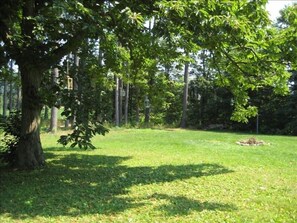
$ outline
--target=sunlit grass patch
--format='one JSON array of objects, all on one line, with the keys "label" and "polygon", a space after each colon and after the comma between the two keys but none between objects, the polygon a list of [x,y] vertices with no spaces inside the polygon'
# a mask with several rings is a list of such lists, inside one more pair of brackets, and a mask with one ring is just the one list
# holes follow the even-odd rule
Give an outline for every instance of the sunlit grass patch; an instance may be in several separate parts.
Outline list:
[{"label": "sunlit grass patch", "polygon": [[268,146],[262,146],[246,148],[235,143],[251,136],[240,134],[176,130],[171,131],[163,130],[124,130],[118,129],[105,136],[98,136],[93,141],[94,145],[99,149],[83,151],[76,149],[63,148],[55,143],[59,135],[43,134],[42,139],[48,165],[43,169],[30,172],[9,172],[1,171],[1,177],[0,222],[296,222],[297,190],[297,150],[295,137],[265,136],[257,136],[261,140],[272,143]]}]

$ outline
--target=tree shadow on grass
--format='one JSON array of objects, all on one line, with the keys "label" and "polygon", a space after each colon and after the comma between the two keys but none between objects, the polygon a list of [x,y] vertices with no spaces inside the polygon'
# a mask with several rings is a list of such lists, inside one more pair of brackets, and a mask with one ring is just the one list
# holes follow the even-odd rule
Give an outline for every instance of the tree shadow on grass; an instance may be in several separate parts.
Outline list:
[{"label": "tree shadow on grass", "polygon": [[[195,177],[209,176],[229,173],[233,171],[217,164],[180,165],[164,165],[156,167],[132,167],[121,165],[122,162],[132,157],[108,156],[78,154],[74,153],[67,155],[61,156],[47,151],[46,156],[51,158],[46,168],[29,172],[3,172],[1,177],[2,181],[0,187],[1,194],[0,205],[0,214],[6,214],[15,219],[25,219],[29,217],[41,216],[45,217],[66,216],[76,216],[88,214],[100,214],[109,215],[119,213],[129,209],[145,205],[144,202],[126,196],[132,186],[139,185],[146,185],[157,183],[171,182],[177,180],[183,180]],[[211,210],[232,209],[231,205],[208,203],[203,203],[184,197],[169,197],[166,195],[156,195],[160,199],[167,199],[176,206],[163,207],[170,214],[187,214],[189,209],[197,211],[206,210]],[[178,210],[183,204],[187,204],[187,208],[182,211]]]},{"label": "tree shadow on grass", "polygon": [[214,202],[201,202],[197,200],[186,198],[188,197],[182,196],[172,196],[165,194],[153,194],[152,197],[153,198],[160,200],[165,200],[169,202],[169,203],[158,207],[158,210],[162,210],[163,211],[168,215],[174,216],[179,215],[187,215],[191,213],[192,212],[200,212],[204,210],[215,211],[230,211],[237,210],[237,209],[234,205],[230,204],[225,204]]}]

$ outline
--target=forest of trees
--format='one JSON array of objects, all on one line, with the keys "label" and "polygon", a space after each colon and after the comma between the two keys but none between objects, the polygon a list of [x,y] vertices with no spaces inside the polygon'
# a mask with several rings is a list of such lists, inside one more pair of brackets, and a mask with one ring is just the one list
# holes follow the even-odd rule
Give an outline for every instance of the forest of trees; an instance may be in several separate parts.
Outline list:
[{"label": "forest of trees", "polygon": [[73,132],[60,138],[59,143],[86,148],[92,147],[91,137],[96,134],[105,134],[108,130],[107,125],[140,127],[163,126],[202,129],[219,129],[249,131],[273,134],[297,135],[297,59],[297,4],[285,8],[275,24],[271,22],[265,9],[266,0],[221,1],[209,0],[191,0],[107,1],[103,0],[77,1],[35,0],[15,1],[3,0],[0,7],[0,55],[1,75],[0,92],[1,114],[4,119],[18,109],[22,113],[19,142],[17,146],[15,165],[21,168],[32,168],[44,165],[44,159],[39,135],[41,121],[52,119],[49,128],[54,132],[57,128],[56,120],[61,112],[64,126],[73,128]]}]

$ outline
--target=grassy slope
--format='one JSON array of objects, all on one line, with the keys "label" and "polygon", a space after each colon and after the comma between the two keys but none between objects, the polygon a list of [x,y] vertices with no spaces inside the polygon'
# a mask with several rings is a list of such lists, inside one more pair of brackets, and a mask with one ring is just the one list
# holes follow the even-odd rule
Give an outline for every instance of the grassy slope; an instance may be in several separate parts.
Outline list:
[{"label": "grassy slope", "polygon": [[94,143],[99,149],[92,151],[69,150],[59,147],[56,143],[57,137],[52,135],[43,135],[43,144],[48,162],[48,166],[44,169],[31,172],[1,172],[0,201],[0,222],[297,222],[297,137],[262,136],[258,138],[272,144],[268,146],[244,147],[235,144],[236,141],[250,137],[246,135],[197,131],[171,130],[114,130],[105,137],[99,136],[95,138]]}]

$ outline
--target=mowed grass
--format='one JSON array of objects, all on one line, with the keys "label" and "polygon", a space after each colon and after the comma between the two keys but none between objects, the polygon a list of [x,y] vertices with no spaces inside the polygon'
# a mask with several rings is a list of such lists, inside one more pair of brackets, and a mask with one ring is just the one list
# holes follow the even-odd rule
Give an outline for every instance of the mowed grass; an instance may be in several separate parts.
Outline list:
[{"label": "mowed grass", "polygon": [[297,222],[297,137],[267,136],[257,136],[271,145],[250,147],[236,145],[236,141],[247,139],[252,135],[198,131],[174,130],[121,130],[112,130],[107,136],[97,136],[93,141],[98,149],[89,151],[73,150],[61,147],[56,142],[58,136],[47,134],[41,135],[47,161],[47,167],[40,170],[16,172],[9,172],[1,171],[0,202],[0,222],[145,222],[284,222]]}]

